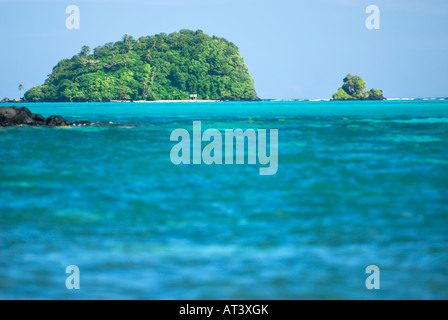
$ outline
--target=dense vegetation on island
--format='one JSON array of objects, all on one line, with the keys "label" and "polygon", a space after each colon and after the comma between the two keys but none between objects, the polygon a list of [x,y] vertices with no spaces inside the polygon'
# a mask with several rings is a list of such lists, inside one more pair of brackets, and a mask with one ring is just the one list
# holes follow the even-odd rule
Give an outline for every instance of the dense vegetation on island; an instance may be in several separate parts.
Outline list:
[{"label": "dense vegetation on island", "polygon": [[69,59],[63,59],[55,66],[43,85],[32,88],[24,94],[25,100],[31,102],[43,102],[62,101],[67,102],[129,100],[188,100],[191,94],[198,94],[198,99],[227,100],[257,100],[254,83],[236,45],[222,38],[209,36],[200,31],[182,30],[178,33],[164,34],[142,37],[137,40],[126,34],[121,41],[100,46],[91,53],[89,47],[83,46],[80,53]]},{"label": "dense vegetation on island", "polygon": [[384,100],[383,94],[382,90],[372,89],[366,93],[366,81],[360,77],[350,74],[348,74],[343,80],[343,86],[339,88],[337,92],[333,94],[333,99],[336,100]]}]

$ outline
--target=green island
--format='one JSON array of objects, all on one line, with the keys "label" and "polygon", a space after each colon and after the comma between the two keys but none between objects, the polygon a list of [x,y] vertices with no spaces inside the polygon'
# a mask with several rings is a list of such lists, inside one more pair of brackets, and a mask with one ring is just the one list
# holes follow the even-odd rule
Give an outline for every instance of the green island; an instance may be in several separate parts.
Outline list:
[{"label": "green island", "polygon": [[124,35],[122,41],[108,43],[94,49],[92,54],[89,46],[83,46],[80,53],[69,59],[63,59],[55,66],[43,85],[31,88],[24,94],[24,101],[31,102],[94,102],[147,100],[145,101],[168,100],[214,100],[247,101],[258,100],[253,80],[236,45],[222,38],[208,36],[201,31],[181,30],[180,32],[142,37],[135,41],[132,36]]},{"label": "green island", "polygon": [[344,100],[342,101],[351,100],[384,100],[383,94],[382,90],[372,89],[370,91],[366,92],[367,85],[365,80],[358,76],[348,74],[343,80],[343,86],[339,88],[337,92],[333,94],[333,100]]}]

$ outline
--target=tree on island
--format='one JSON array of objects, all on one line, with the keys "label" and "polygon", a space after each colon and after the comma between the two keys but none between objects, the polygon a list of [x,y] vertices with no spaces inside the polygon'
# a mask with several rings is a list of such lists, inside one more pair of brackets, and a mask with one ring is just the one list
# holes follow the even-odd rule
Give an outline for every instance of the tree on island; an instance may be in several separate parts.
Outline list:
[{"label": "tree on island", "polygon": [[337,92],[333,94],[333,99],[336,100],[384,100],[383,94],[382,90],[372,89],[366,93],[366,81],[360,77],[350,74],[348,74],[343,80],[343,86],[339,88]]},{"label": "tree on island", "polygon": [[124,34],[122,38],[124,43],[126,44],[130,44],[132,40],[133,41],[134,40],[133,37],[127,34]]},{"label": "tree on island", "polygon": [[198,100],[258,100],[253,80],[243,59],[240,55],[238,47],[225,39],[214,36],[209,36],[200,31],[183,30],[168,35],[163,33],[152,36],[142,37],[136,40],[126,33],[120,41],[99,46],[91,53],[89,47],[83,46],[80,53],[68,59],[64,59],[59,62],[42,85],[29,89],[25,94],[25,102],[67,102],[129,100],[190,100],[190,94],[197,94]]},{"label": "tree on island", "polygon": [[83,57],[87,57],[90,53],[90,47],[86,46],[83,46],[80,53],[79,52],[79,56]]}]

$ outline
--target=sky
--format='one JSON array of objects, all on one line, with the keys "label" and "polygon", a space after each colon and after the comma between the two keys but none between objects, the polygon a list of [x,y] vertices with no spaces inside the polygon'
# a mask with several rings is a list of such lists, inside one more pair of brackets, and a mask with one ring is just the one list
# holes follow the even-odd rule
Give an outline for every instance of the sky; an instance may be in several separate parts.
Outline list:
[{"label": "sky", "polygon": [[[382,89],[385,97],[448,97],[448,1],[444,0],[215,0],[73,0],[69,1],[59,0],[36,1],[22,0],[0,0],[0,97],[21,98],[24,92],[18,90],[19,84],[23,84],[26,90],[43,83],[59,60],[69,58],[78,53],[84,44],[94,48],[105,43],[119,41],[125,33],[137,39],[142,36],[176,32],[182,29],[201,30],[208,34],[223,37],[237,45],[254,80],[259,97],[265,99],[309,99],[330,98],[342,84],[342,79],[349,73],[364,77],[368,88]],[[66,28],[66,7],[75,4],[80,9],[80,28],[76,30]],[[369,30],[366,26],[366,7],[375,4],[380,10],[380,29]]]}]

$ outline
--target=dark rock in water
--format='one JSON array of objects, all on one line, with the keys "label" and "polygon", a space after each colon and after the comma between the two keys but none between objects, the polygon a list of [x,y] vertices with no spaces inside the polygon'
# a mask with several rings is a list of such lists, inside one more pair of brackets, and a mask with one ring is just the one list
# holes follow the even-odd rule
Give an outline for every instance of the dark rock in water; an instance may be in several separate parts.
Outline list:
[{"label": "dark rock in water", "polygon": [[88,121],[78,121],[71,123],[71,126],[91,126],[91,123]]},{"label": "dark rock in water", "polygon": [[72,124],[64,119],[60,116],[50,116],[47,120],[42,116],[38,114],[34,114],[28,109],[24,107],[20,108],[13,106],[11,107],[0,107],[0,126],[15,126],[19,125],[38,126],[67,126],[74,125],[79,126],[80,124],[83,126],[88,126],[92,124],[87,121],[78,121]]},{"label": "dark rock in water", "polygon": [[51,126],[67,126],[71,124],[60,116],[50,116],[46,121],[46,125]]},{"label": "dark rock in water", "polygon": [[28,109],[24,107],[20,108],[14,106],[12,107],[4,107],[0,108],[0,126],[7,126],[24,125],[37,126],[46,125],[45,119],[40,115],[35,114],[31,113]]}]

